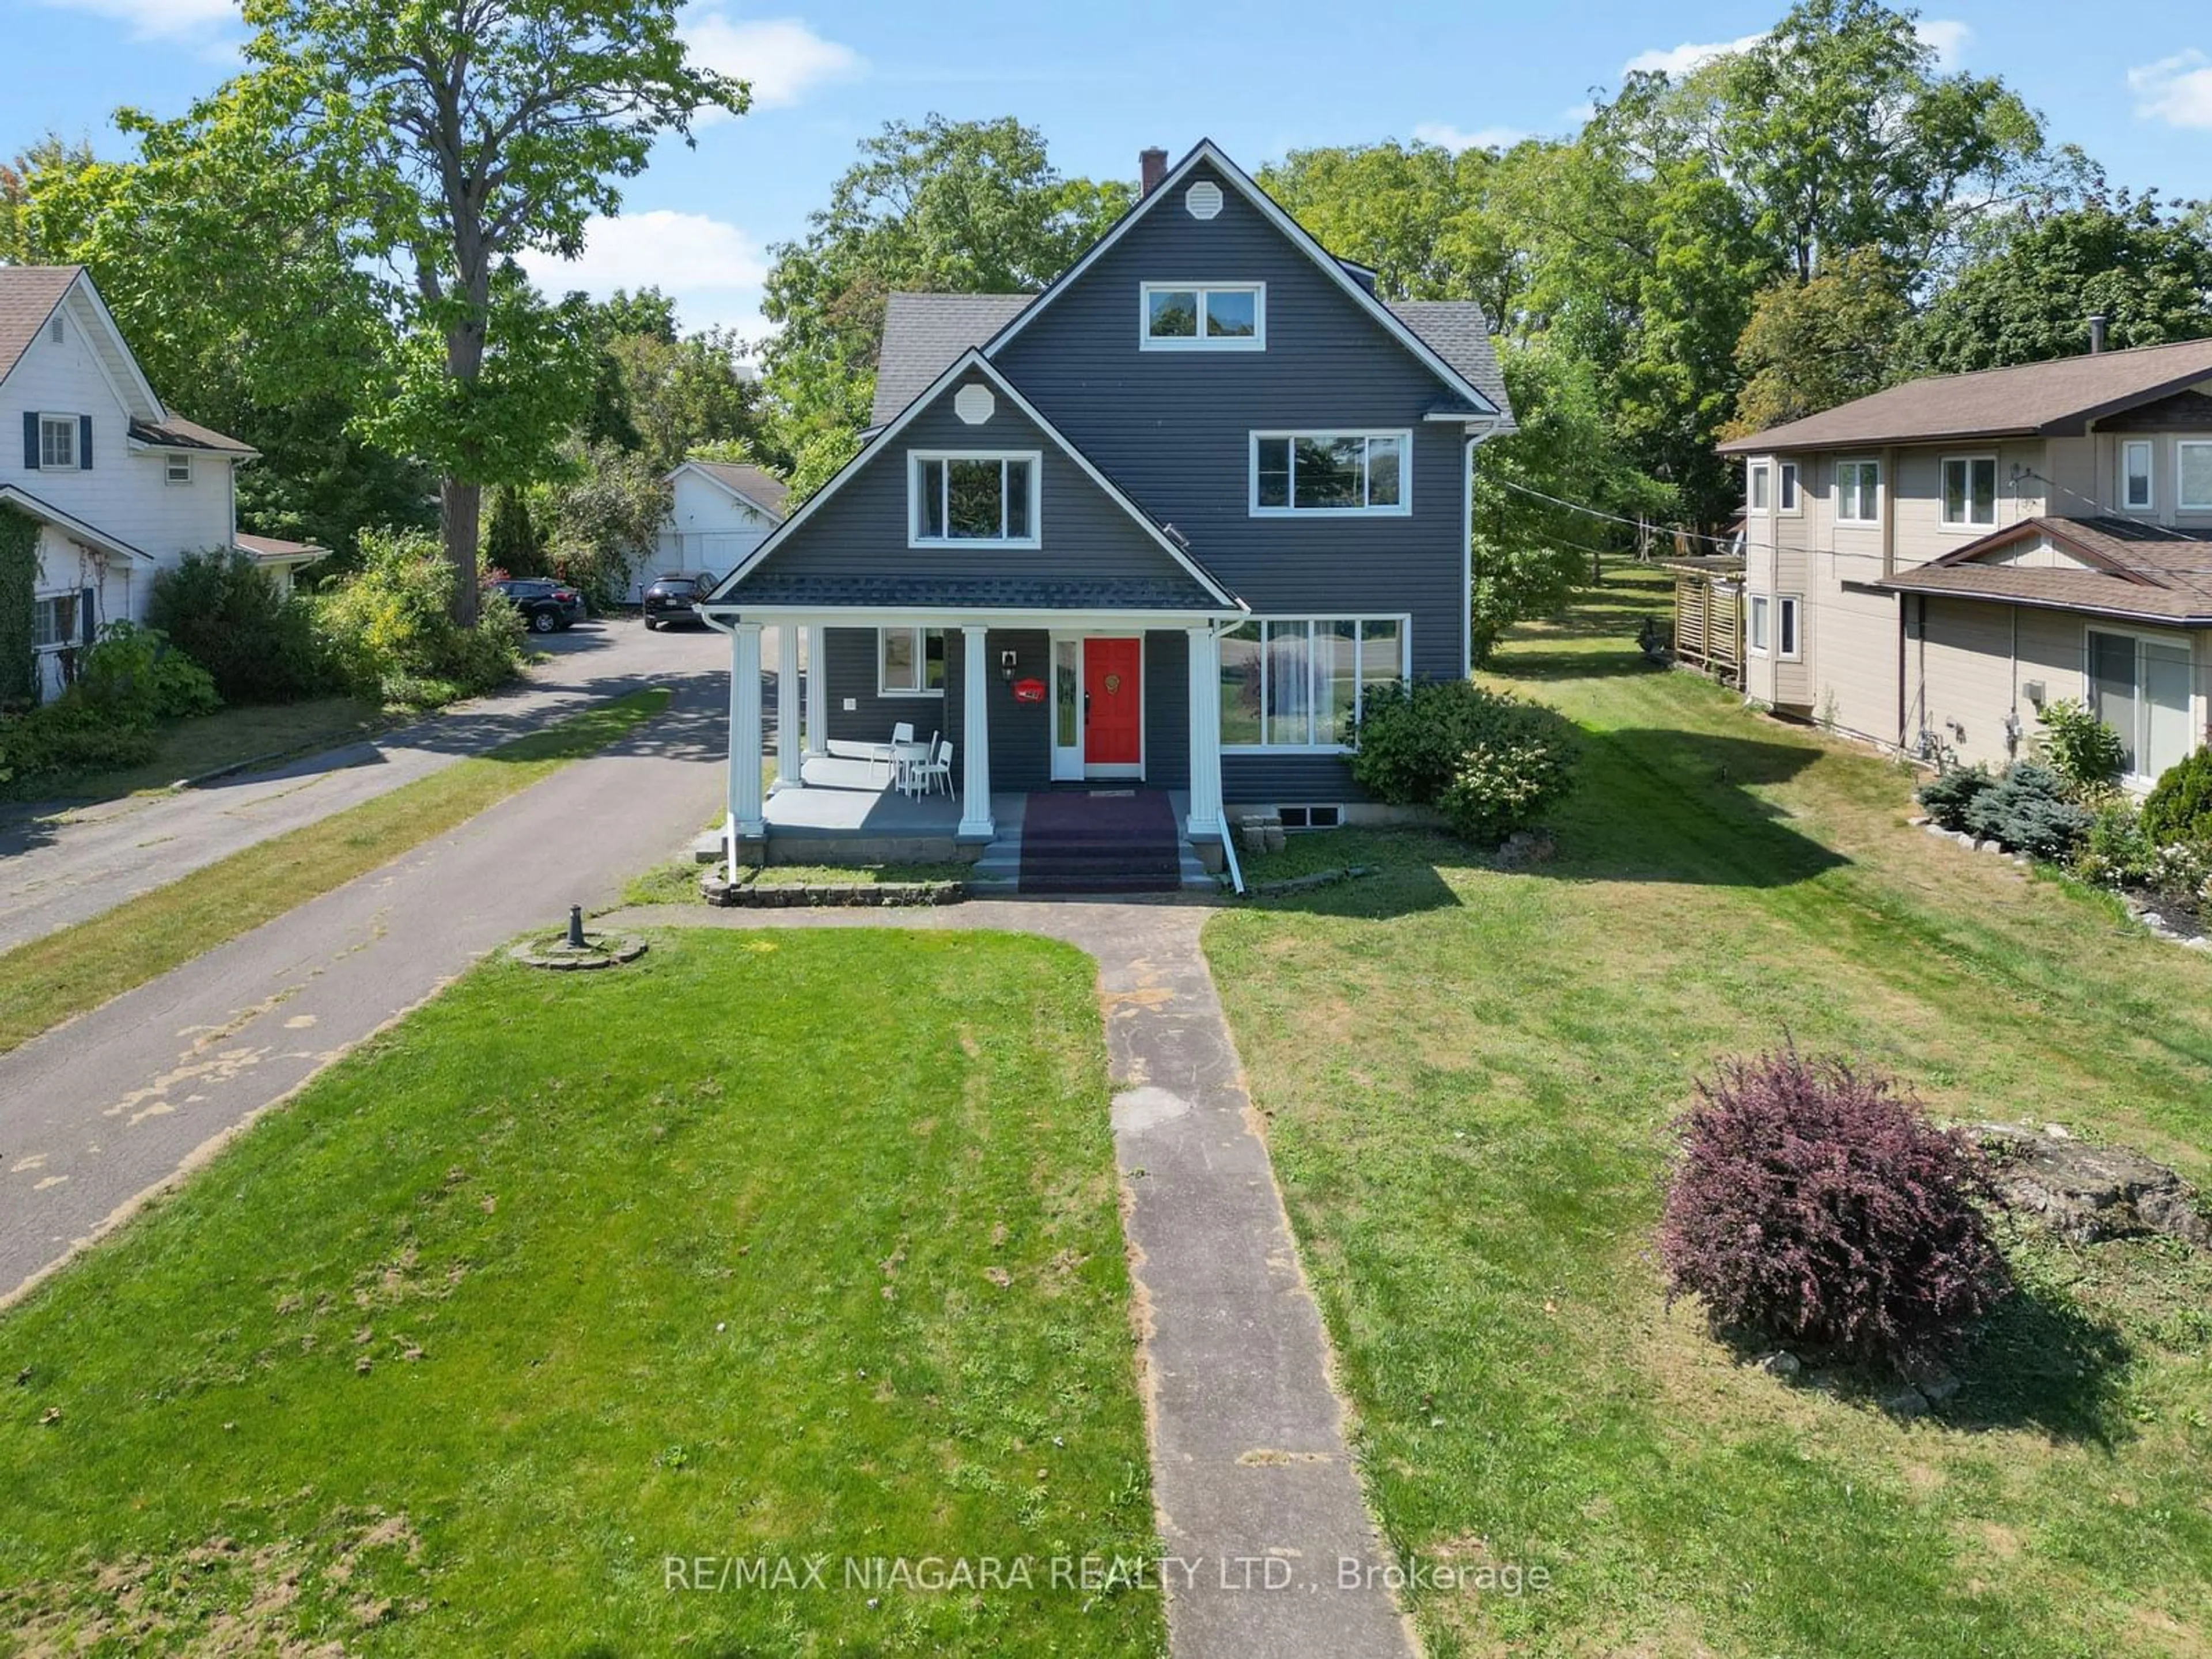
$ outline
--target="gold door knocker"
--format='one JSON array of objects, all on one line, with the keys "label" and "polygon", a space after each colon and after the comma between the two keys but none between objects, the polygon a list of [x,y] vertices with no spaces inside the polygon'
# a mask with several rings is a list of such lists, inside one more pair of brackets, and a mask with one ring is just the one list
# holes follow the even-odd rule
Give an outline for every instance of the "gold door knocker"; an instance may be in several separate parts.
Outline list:
[{"label": "gold door knocker", "polygon": [[1121,681],[1118,674],[1109,673],[1104,677],[1104,689],[1109,696],[1117,694],[1120,687]]}]

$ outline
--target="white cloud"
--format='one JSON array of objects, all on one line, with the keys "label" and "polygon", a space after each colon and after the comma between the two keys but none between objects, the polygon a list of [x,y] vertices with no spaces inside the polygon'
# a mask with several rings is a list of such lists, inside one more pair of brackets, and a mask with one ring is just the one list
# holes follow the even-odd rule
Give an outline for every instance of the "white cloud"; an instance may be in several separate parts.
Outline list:
[{"label": "white cloud", "polygon": [[1746,51],[1765,37],[1756,33],[1731,41],[1713,43],[1685,43],[1668,49],[1650,49],[1631,58],[1623,67],[1623,75],[1642,72],[1662,72],[1670,76],[1680,76],[1717,57]]},{"label": "white cloud", "polygon": [[687,21],[681,32],[694,58],[704,66],[750,83],[754,110],[791,106],[819,85],[857,77],[866,71],[866,61],[851,48],[818,35],[799,18],[735,20],[718,9],[708,9]]},{"label": "white cloud", "polygon": [[1956,67],[1973,34],[1971,26],[1959,20],[1929,19],[1915,22],[1915,32],[1920,41],[1936,52],[1939,67],[1948,70]]},{"label": "white cloud", "polygon": [[612,218],[594,216],[586,227],[584,252],[568,262],[539,252],[523,254],[520,263],[534,283],[554,296],[579,289],[602,299],[615,290],[658,287],[676,301],[681,323],[687,331],[717,325],[732,328],[750,340],[768,331],[757,311],[768,265],[760,246],[740,227],[703,215],[659,209]]},{"label": "white cloud", "polygon": [[51,6],[85,12],[130,25],[133,40],[179,40],[200,36],[241,21],[239,0],[45,0]]},{"label": "white cloud", "polygon": [[2212,58],[2193,47],[2148,65],[2129,70],[2127,79],[2139,116],[2179,127],[2212,128]]},{"label": "white cloud", "polygon": [[1412,137],[1419,142],[1438,145],[1456,154],[1470,149],[1508,149],[1530,135],[1519,130],[1501,126],[1486,127],[1468,131],[1449,123],[1423,122],[1413,126]]}]

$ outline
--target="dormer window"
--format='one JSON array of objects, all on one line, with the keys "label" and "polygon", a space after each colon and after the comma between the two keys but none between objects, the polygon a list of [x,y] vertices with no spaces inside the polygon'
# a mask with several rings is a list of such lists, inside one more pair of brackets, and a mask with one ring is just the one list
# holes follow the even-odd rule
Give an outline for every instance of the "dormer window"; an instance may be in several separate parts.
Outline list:
[{"label": "dormer window", "polygon": [[1040,457],[1037,453],[914,453],[910,459],[910,547],[945,546],[975,542],[1034,548],[1040,545]]},{"label": "dormer window", "polygon": [[1140,346],[1146,349],[1263,349],[1265,335],[1265,285],[1261,283],[1146,283],[1140,289]]}]

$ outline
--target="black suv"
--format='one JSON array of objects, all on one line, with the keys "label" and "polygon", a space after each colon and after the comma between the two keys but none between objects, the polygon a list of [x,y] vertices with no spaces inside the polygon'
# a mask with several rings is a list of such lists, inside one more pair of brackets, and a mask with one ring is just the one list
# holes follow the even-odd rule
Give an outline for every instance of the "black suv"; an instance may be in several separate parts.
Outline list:
[{"label": "black suv", "polygon": [[682,573],[660,574],[645,591],[641,605],[644,625],[649,632],[668,623],[692,623],[701,621],[694,606],[707,597],[717,580],[708,573]]},{"label": "black suv", "polygon": [[564,629],[584,619],[587,612],[581,592],[549,578],[506,578],[491,583],[512,602],[534,633],[547,634]]}]

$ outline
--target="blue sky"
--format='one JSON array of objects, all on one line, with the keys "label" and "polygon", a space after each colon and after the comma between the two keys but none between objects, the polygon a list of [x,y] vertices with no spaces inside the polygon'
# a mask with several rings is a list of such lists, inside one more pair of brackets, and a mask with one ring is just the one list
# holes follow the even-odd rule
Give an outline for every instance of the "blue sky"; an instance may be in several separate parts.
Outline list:
[{"label": "blue sky", "polygon": [[[537,268],[550,288],[659,285],[677,295],[686,326],[726,323],[752,337],[769,244],[798,234],[863,137],[890,118],[1016,115],[1043,130],[1056,162],[1068,173],[1133,178],[1137,150],[1154,142],[1176,153],[1209,135],[1249,168],[1295,147],[1417,136],[1453,144],[1571,130],[1593,88],[1613,87],[1628,64],[1680,64],[1771,25],[1780,0],[1712,0],[1686,5],[1425,3],[1387,14],[1323,0],[964,0],[957,6],[902,0],[690,0],[684,26],[701,57],[755,83],[754,112],[701,129],[696,150],[666,144],[629,191],[623,219],[595,228],[586,258],[572,270]],[[2048,0],[1937,0],[1921,27],[1951,64],[2002,76],[2045,115],[2053,137],[2081,144],[2122,184],[2212,198],[2212,9],[2177,0],[2139,0],[2119,15]],[[120,104],[173,115],[235,68],[236,0],[0,0],[0,149],[10,152],[50,128],[117,153],[107,113]]]}]

